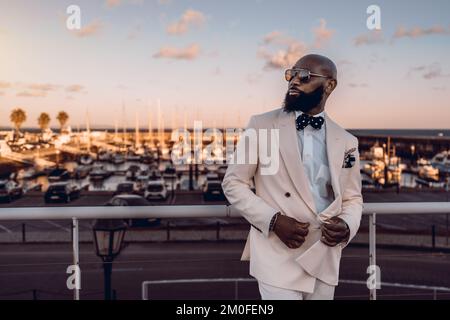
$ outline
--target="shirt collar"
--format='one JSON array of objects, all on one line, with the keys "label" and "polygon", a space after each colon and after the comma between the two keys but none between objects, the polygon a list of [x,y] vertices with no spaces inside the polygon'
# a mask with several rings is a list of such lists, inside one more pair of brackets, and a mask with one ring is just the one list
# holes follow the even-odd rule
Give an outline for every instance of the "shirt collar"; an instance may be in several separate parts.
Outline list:
[{"label": "shirt collar", "polygon": [[[325,110],[324,110],[318,114],[314,115],[314,117],[320,116],[325,117]],[[302,114],[304,113],[301,111],[297,111],[296,109],[295,114],[296,118]]]}]

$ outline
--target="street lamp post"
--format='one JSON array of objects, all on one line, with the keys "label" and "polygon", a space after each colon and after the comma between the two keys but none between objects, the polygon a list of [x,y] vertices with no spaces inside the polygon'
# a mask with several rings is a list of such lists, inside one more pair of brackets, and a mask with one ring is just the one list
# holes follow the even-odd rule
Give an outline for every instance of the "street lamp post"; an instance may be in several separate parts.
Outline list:
[{"label": "street lamp post", "polygon": [[112,268],[112,261],[119,255],[122,248],[122,244],[127,226],[122,220],[110,219],[101,219],[96,221],[93,227],[93,231],[96,250],[96,254],[103,260],[104,278],[104,296],[105,300],[111,300],[112,296],[111,282]]},{"label": "street lamp post", "polygon": [[57,160],[56,158],[57,166],[58,168],[59,166],[60,159],[59,161],[59,159],[60,155],[59,157],[60,153],[60,150],[58,149],[56,150],[56,154]]}]

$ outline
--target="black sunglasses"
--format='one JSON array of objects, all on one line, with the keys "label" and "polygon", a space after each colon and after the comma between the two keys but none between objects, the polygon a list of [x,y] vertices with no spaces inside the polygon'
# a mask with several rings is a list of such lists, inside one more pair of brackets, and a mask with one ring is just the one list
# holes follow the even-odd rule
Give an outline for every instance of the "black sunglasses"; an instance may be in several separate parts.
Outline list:
[{"label": "black sunglasses", "polygon": [[331,77],[311,72],[310,70],[304,69],[287,69],[285,72],[285,77],[286,81],[290,81],[298,75],[300,80],[300,82],[305,83],[309,82],[312,76],[320,77],[325,78],[331,78]]}]

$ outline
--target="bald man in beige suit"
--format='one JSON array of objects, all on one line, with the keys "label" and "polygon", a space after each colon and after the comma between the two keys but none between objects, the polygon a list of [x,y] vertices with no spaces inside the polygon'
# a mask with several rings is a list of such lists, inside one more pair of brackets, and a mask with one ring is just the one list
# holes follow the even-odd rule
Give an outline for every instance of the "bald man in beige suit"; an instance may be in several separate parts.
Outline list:
[{"label": "bald man in beige suit", "polygon": [[[324,110],[327,99],[337,84],[337,70],[333,62],[324,56],[308,55],[300,59],[292,69],[286,70],[285,77],[289,84],[283,107],[266,113],[252,116],[232,158],[222,184],[227,199],[252,224],[241,260],[250,260],[250,274],[257,279],[262,299],[334,299],[334,288],[338,283],[340,261],[342,250],[356,234],[360,224],[363,205],[358,144],[358,140],[332,120]],[[239,161],[238,150],[244,150],[245,159],[250,160],[251,147],[246,145],[250,139],[245,139],[252,131],[256,132],[256,161]],[[264,147],[261,132],[277,132],[268,140],[268,148]],[[267,168],[265,150],[276,150],[270,157],[274,168]],[[251,180],[255,184],[256,194],[251,191]]]}]

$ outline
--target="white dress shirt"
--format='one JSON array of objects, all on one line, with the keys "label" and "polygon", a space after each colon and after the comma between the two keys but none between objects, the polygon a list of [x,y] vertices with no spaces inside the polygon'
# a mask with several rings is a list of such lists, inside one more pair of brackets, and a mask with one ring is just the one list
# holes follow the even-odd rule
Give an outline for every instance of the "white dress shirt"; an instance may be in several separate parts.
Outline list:
[{"label": "white dress shirt", "polygon": [[[298,140],[300,153],[304,168],[309,181],[310,188],[313,196],[317,211],[319,213],[326,209],[330,203],[334,200],[334,195],[331,184],[331,177],[328,163],[328,159],[326,145],[326,125],[325,121],[321,128],[322,129],[315,129],[310,125],[306,126],[303,130],[297,130]],[[315,117],[320,116],[325,117],[325,113],[324,111],[314,116]],[[304,112],[298,111],[295,112],[296,118]]]}]

